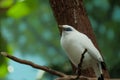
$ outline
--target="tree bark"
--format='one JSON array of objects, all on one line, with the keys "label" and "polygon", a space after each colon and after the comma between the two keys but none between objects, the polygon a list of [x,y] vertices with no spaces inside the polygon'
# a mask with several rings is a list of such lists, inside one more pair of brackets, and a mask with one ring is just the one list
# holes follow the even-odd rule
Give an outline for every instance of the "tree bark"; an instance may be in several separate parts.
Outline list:
[{"label": "tree bark", "polygon": [[[87,14],[86,16],[86,12],[83,6],[83,1],[81,0],[50,0],[50,3],[53,10],[53,12],[58,24],[61,25],[65,24],[70,25],[77,29],[79,31],[87,35],[92,41],[96,47],[97,48],[99,49],[96,41],[95,36],[93,31],[89,20]],[[90,67],[89,69],[82,71],[82,74],[83,76],[94,77],[95,75],[92,69]],[[104,76],[107,78],[109,78],[109,75],[107,70],[105,71],[104,72]],[[61,34],[61,31],[59,28],[60,32]]]}]

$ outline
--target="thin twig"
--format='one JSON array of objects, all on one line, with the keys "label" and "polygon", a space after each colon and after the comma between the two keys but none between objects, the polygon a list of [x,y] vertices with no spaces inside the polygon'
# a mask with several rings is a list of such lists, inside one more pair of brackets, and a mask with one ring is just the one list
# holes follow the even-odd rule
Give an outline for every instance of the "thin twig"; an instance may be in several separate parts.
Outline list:
[{"label": "thin twig", "polygon": [[30,61],[20,59],[14,56],[10,55],[9,54],[5,52],[1,52],[1,56],[2,55],[10,59],[22,64],[28,65],[34,68],[43,70],[44,71],[48,72],[57,76],[62,77],[67,76],[67,75],[61,72],[48,68],[49,67],[39,65],[34,63]]},{"label": "thin twig", "polygon": [[82,54],[81,58],[80,59],[80,63],[78,65],[77,71],[77,75],[76,79],[78,79],[81,74],[81,69],[84,57],[84,56],[87,51],[87,50],[86,48]]}]

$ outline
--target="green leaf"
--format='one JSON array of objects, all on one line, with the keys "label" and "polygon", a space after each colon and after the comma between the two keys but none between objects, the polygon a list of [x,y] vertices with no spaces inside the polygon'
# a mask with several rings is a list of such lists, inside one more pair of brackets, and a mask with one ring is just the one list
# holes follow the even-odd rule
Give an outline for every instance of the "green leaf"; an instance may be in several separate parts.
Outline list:
[{"label": "green leaf", "polygon": [[14,0],[4,0],[0,1],[0,7],[3,8],[7,8],[11,6],[14,2]]},{"label": "green leaf", "polygon": [[1,66],[0,64],[0,78],[4,78],[8,72],[7,67],[7,65],[6,64],[2,64]]},{"label": "green leaf", "polygon": [[30,12],[30,8],[26,5],[27,4],[23,2],[19,2],[17,3],[12,7],[8,10],[7,15],[14,18],[18,19],[23,17],[29,14]]}]

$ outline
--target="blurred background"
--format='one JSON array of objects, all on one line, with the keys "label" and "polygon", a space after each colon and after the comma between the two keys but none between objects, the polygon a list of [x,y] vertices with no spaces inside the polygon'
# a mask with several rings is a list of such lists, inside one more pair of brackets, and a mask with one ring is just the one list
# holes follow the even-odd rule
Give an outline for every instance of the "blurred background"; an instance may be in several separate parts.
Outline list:
[{"label": "blurred background", "polygon": [[[69,62],[60,45],[60,38],[58,28],[49,3],[49,0],[0,0],[0,52],[3,51],[7,52],[13,55],[22,59],[29,60],[33,62],[45,66],[43,65],[48,66],[59,71],[61,71],[70,74],[71,72],[71,67]],[[110,76],[113,78],[120,78],[120,41],[120,0],[84,0],[84,4],[85,6],[94,31],[96,36],[97,41],[99,45],[101,51],[104,57],[106,63],[109,70]],[[52,80],[57,77],[50,74],[40,70],[35,69],[25,65],[17,63],[6,58],[0,55],[0,80],[48,80]]]}]

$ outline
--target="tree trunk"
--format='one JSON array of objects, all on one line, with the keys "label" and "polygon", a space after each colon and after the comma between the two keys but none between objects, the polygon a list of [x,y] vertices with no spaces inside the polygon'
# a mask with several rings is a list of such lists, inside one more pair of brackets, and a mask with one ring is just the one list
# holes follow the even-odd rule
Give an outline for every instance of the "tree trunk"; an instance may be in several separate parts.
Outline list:
[{"label": "tree trunk", "polygon": [[[58,24],[60,25],[65,24],[70,25],[77,29],[79,31],[85,34],[93,41],[94,45],[98,48],[97,42],[96,41],[95,36],[93,31],[89,20],[86,14],[86,12],[83,6],[83,1],[81,0],[50,0],[51,8],[52,6],[53,12],[54,14]],[[95,75],[92,69],[90,67],[89,69],[82,71],[82,75],[92,77],[96,76]],[[107,78],[109,78],[109,75],[107,71],[108,70],[104,71],[104,76]],[[61,30],[60,31],[61,33]]]}]

